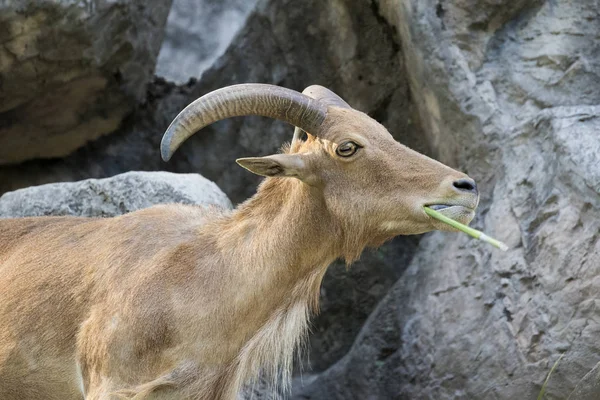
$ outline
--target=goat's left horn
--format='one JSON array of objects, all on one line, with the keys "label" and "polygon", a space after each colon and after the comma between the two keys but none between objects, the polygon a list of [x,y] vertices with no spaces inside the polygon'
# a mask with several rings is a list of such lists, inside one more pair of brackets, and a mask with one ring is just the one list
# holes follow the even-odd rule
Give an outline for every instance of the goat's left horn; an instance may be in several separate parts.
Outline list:
[{"label": "goat's left horn", "polygon": [[168,161],[183,142],[204,127],[217,121],[237,116],[259,115],[285,121],[306,131],[318,136],[327,114],[327,105],[320,101],[296,91],[273,85],[261,84],[241,84],[218,89],[203,96],[194,101],[178,114],[164,134],[161,144],[161,153],[163,160]]},{"label": "goat's left horn", "polygon": [[348,103],[335,93],[325,87],[318,85],[312,85],[304,89],[302,93],[308,95],[308,96],[317,100],[328,106],[333,106],[343,108],[352,108]]},{"label": "goat's left horn", "polygon": [[[310,97],[315,99],[328,106],[333,106],[343,108],[352,108],[349,104],[345,102],[342,98],[332,91],[322,86],[318,85],[312,85],[304,89],[302,93]],[[304,130],[296,126],[294,132],[291,147],[293,148],[295,143],[301,139]]]}]

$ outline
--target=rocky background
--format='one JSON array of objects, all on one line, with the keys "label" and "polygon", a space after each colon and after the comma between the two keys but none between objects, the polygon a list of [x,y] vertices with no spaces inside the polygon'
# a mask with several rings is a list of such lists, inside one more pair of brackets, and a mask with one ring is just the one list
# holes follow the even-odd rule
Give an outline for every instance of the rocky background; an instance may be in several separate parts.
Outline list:
[{"label": "rocky background", "polygon": [[[169,1],[30,1],[0,0],[0,193],[44,183],[108,177],[129,171],[198,172],[216,183],[236,204],[252,194],[259,179],[234,165],[235,157],[270,154],[291,137],[292,127],[259,117],[230,119],[213,125],[186,143],[168,165],[159,160],[158,145],[164,129],[181,108],[209,90],[240,82],[267,82],[300,90],[314,82],[332,88],[352,105],[382,122],[399,141],[468,173],[478,181],[483,198],[473,225],[506,242],[511,248],[506,254],[456,233],[437,232],[419,237],[402,237],[365,256],[348,271],[340,264],[330,268],[322,289],[322,313],[315,321],[308,357],[310,364],[296,380],[290,399],[536,399],[552,364],[565,354],[548,383],[545,399],[600,399],[600,117],[600,0],[308,0],[301,2],[289,0],[175,0],[172,9]],[[194,194],[197,178],[125,175],[106,181],[51,185],[52,195],[39,194],[49,186],[29,189],[0,197],[0,215],[71,213],[120,213],[161,201],[204,202]],[[135,191],[142,193],[140,206],[124,202]],[[187,195],[168,196],[170,182]]]}]

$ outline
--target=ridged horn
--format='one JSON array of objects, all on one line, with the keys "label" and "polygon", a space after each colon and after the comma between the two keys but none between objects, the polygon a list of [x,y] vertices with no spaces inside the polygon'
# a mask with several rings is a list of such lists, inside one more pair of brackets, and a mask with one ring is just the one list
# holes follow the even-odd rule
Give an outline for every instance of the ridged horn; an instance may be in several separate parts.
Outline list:
[{"label": "ridged horn", "polygon": [[161,155],[164,161],[168,161],[183,142],[204,127],[217,121],[237,116],[259,115],[285,121],[317,136],[320,132],[321,126],[327,115],[327,105],[313,98],[293,90],[266,84],[240,84],[219,89],[202,96],[190,104],[176,116],[165,133],[161,143]]},{"label": "ridged horn", "polygon": [[318,85],[312,85],[304,89],[302,93],[307,95],[312,98],[320,101],[328,106],[333,106],[343,108],[351,108],[351,106],[342,99],[342,98],[332,91],[322,86]]},{"label": "ridged horn", "polygon": [[[343,108],[351,108],[351,106],[342,99],[342,98],[332,91],[322,86],[318,85],[312,85],[304,89],[302,93],[328,106],[333,106]],[[291,146],[293,148],[294,144],[301,138],[304,130],[297,126],[295,128]]]}]

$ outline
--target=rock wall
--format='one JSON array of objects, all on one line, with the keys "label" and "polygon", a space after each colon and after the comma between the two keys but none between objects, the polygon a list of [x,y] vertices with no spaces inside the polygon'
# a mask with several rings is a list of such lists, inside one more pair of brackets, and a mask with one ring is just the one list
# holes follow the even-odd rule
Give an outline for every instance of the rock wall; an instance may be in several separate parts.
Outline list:
[{"label": "rock wall", "polygon": [[191,78],[199,78],[206,69],[210,68],[217,58],[223,54],[230,44],[235,35],[244,25],[246,19],[256,4],[256,0],[174,0],[168,18],[165,33],[165,38],[158,57],[156,69],[157,75],[175,83],[184,84]]},{"label": "rock wall", "polygon": [[0,1],[0,165],[16,163],[31,159],[63,157],[92,140],[115,131],[124,119],[145,96],[146,84],[152,79],[155,63],[162,40],[164,27],[171,0],[72,1],[68,0],[48,1],[15,0],[17,1]]},{"label": "rock wall", "polygon": [[600,137],[600,58],[600,18],[598,1],[557,2],[547,1],[382,1],[382,11],[401,36],[412,91],[425,130],[442,161],[462,163],[483,189],[482,200],[474,225],[505,241],[512,248],[505,254],[458,234],[434,233],[424,238],[409,268],[369,319],[347,356],[301,391],[297,399],[536,399],[547,373],[561,354],[565,355],[549,381],[545,399],[566,399],[585,375],[570,399],[600,398],[597,380],[591,371],[600,360],[598,290],[600,271]]}]

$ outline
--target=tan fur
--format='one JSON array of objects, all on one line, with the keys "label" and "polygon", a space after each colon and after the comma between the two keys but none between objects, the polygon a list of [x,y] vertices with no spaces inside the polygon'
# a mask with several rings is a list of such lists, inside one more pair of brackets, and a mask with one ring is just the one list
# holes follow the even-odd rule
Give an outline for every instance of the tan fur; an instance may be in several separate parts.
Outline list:
[{"label": "tan fur", "polygon": [[[301,162],[294,164],[300,179],[279,177],[266,178],[255,196],[232,212],[184,205],[158,206],[110,219],[91,219],[67,217],[26,218],[0,220],[0,400],[51,399],[82,399],[82,385],[86,399],[234,399],[241,386],[262,372],[285,385],[290,373],[294,351],[306,335],[308,315],[317,310],[320,283],[328,265],[339,256],[354,261],[366,246],[377,245],[396,235],[421,233],[438,227],[422,212],[422,205],[449,200],[475,208],[478,196],[457,192],[450,183],[466,176],[397,143],[381,125],[356,110],[330,108],[324,135],[298,143],[286,154],[301,157]],[[351,159],[339,159],[334,148],[346,139],[356,140],[364,147]]]}]

